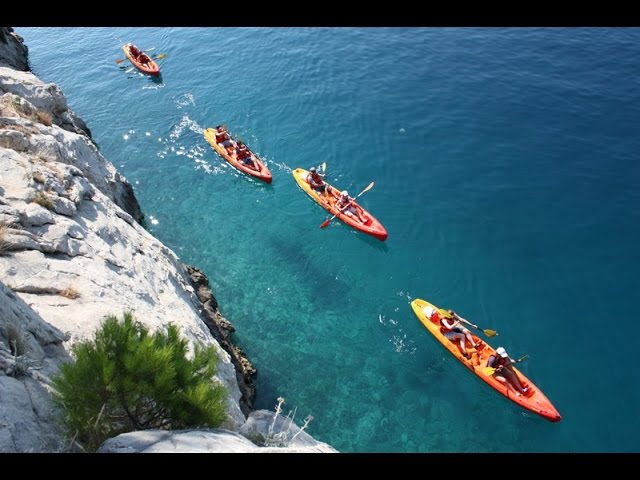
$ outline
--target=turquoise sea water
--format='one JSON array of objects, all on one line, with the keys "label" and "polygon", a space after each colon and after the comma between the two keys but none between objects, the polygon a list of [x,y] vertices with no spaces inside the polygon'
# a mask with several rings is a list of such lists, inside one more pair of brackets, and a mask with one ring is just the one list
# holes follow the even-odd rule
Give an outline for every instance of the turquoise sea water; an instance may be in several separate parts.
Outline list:
[{"label": "turquoise sea water", "polygon": [[[16,28],[30,48],[30,66],[44,81],[59,83],[73,109],[86,120],[103,153],[132,182],[152,232],[187,261],[208,273],[222,312],[237,328],[236,339],[259,371],[256,407],[272,409],[282,395],[299,422],[308,414],[315,416],[307,431],[346,452],[640,452],[635,352],[639,347],[635,295],[639,290],[640,172],[640,29],[357,28]],[[500,333],[490,344],[505,346],[513,357],[531,356],[519,366],[550,398],[564,417],[557,425],[534,416],[501,397],[458,364],[424,329],[409,307],[413,298],[424,298]],[[376,186],[359,200],[390,232],[384,243],[354,231],[337,221],[324,231],[318,228],[327,215],[296,186],[290,170],[317,165],[326,160],[330,182],[355,194],[373,180]],[[238,173],[213,152],[202,136],[203,129],[224,122],[267,161],[275,180],[268,186]],[[153,80],[116,63],[125,40],[166,55],[160,80]]]}]

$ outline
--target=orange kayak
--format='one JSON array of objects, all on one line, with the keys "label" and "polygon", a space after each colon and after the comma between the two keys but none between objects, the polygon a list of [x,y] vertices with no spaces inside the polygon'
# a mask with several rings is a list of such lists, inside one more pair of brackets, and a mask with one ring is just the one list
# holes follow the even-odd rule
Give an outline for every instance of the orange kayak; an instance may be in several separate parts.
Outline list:
[{"label": "orange kayak", "polygon": [[363,208],[354,200],[351,205],[360,210],[368,220],[364,224],[356,218],[346,213],[342,212],[335,206],[337,199],[337,188],[329,185],[329,191],[334,193],[326,196],[311,188],[306,179],[309,172],[301,168],[296,168],[292,173],[299,186],[315,201],[325,209],[345,223],[355,229],[372,236],[382,241],[386,240],[388,236],[386,229],[376,218]]},{"label": "orange kayak", "polygon": [[466,343],[466,351],[472,355],[468,360],[461,352],[457,341],[453,342],[445,337],[441,330],[439,317],[444,316],[447,312],[422,299],[415,299],[411,304],[415,314],[422,323],[436,339],[442,343],[449,352],[466,367],[496,391],[526,410],[535,413],[552,422],[557,422],[561,420],[561,416],[554,406],[538,387],[519,370],[513,367],[523,387],[530,387],[526,394],[520,395],[493,376],[492,372],[485,372],[487,359],[496,352],[492,347],[475,335],[471,335],[478,347],[474,348]]},{"label": "orange kayak", "polygon": [[[134,66],[144,73],[154,76],[160,76],[160,70],[158,64],[153,60],[149,56],[149,62],[145,63],[144,64],[138,61],[136,56],[132,55],[131,50],[130,50],[132,46],[136,47],[132,43],[128,43],[123,46],[123,51],[126,56]],[[140,50],[141,53],[145,53],[143,52]]]},{"label": "orange kayak", "polygon": [[228,162],[237,169],[251,176],[268,183],[272,183],[272,175],[264,162],[256,155],[250,151],[249,152],[253,160],[259,168],[258,170],[236,159],[235,148],[236,144],[229,133],[232,144],[226,148],[216,142],[216,130],[213,128],[207,128],[204,133],[205,138],[216,151],[219,154]]}]

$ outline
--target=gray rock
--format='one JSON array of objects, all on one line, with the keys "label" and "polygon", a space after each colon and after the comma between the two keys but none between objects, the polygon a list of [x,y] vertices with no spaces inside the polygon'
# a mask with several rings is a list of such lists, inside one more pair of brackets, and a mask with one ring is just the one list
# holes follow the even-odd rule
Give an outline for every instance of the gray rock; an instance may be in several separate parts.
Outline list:
[{"label": "gray rock", "polygon": [[199,430],[182,430],[170,431],[152,430],[127,433],[108,440],[99,448],[98,453],[275,453],[329,453],[336,451],[332,449],[328,450],[321,445],[310,447],[260,448],[239,434],[223,429],[201,429]]},{"label": "gray rock", "polygon": [[48,224],[52,224],[55,223],[54,214],[39,204],[33,203],[28,203],[20,210],[20,223],[26,227],[36,227]]},{"label": "gray rock", "polygon": [[57,372],[60,362],[68,361],[69,357],[62,344],[64,336],[60,331],[43,321],[41,317],[0,281],[0,364],[0,435],[0,452],[35,452],[58,451],[64,447],[63,435],[57,419],[59,414],[53,404],[48,390],[51,376]]},{"label": "gray rock", "polygon": [[326,444],[319,442],[304,431],[288,418],[282,415],[276,416],[275,412],[264,410],[259,410],[251,413],[244,425],[240,428],[239,433],[254,443],[261,445],[269,445],[293,447],[299,448],[316,447],[330,451],[335,451],[333,448]]},{"label": "gray rock", "polygon": [[27,47],[23,44],[23,40],[21,37],[14,33],[12,27],[0,27],[0,66],[5,66],[24,71],[28,70],[27,56],[28,52]]},{"label": "gray rock", "polygon": [[70,217],[73,217],[76,212],[76,207],[75,203],[65,198],[61,197],[53,197],[54,209],[56,213]]}]

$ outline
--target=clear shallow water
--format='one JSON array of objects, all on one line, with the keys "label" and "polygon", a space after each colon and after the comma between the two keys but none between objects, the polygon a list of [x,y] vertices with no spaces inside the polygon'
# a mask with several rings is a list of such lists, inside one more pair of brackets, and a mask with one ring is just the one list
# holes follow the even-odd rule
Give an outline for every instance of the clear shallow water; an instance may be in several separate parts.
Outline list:
[{"label": "clear shallow water", "polygon": [[[257,408],[273,408],[280,395],[299,418],[312,414],[309,433],[343,451],[358,452],[637,452],[640,396],[635,369],[638,275],[640,148],[640,29],[267,28],[18,28],[30,49],[30,66],[44,81],[59,83],[73,109],[86,120],[103,152],[132,183],[154,234],[188,262],[206,270],[223,314],[237,326],[237,340],[259,371]],[[491,344],[505,346],[512,356],[531,355],[520,367],[545,392],[564,417],[557,425],[532,416],[500,397],[453,360],[422,326],[408,305],[413,298],[424,298],[501,333]],[[317,165],[326,160],[329,181],[356,194],[374,179],[376,186],[359,199],[390,231],[385,244],[334,222],[325,231],[318,228],[327,215],[296,186],[290,170]],[[240,175],[213,152],[202,136],[203,129],[224,122],[267,161],[275,180],[269,186]],[[124,40],[166,55],[159,82],[116,64]]]}]

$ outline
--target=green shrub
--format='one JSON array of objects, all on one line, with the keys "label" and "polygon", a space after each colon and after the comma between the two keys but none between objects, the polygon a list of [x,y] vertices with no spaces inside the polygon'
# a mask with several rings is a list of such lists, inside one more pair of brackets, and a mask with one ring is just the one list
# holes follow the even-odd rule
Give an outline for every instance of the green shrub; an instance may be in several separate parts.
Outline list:
[{"label": "green shrub", "polygon": [[107,317],[93,340],[79,343],[72,347],[76,362],[63,365],[60,374],[54,379],[55,399],[65,413],[64,424],[69,434],[88,450],[94,451],[108,438],[130,431],[149,429],[175,429],[219,426],[225,417],[226,389],[212,379],[219,359],[213,347],[203,348],[196,344],[192,360],[187,358],[187,340],[181,339],[176,325],[169,325],[164,332],[159,331],[151,335],[143,325],[133,319],[131,313],[125,313],[122,323],[114,316]]},{"label": "green shrub", "polygon": [[44,193],[40,191],[38,191],[35,196],[33,200],[33,202],[34,202],[48,209],[49,210],[53,210],[54,206],[53,202],[49,196],[48,196]]}]

